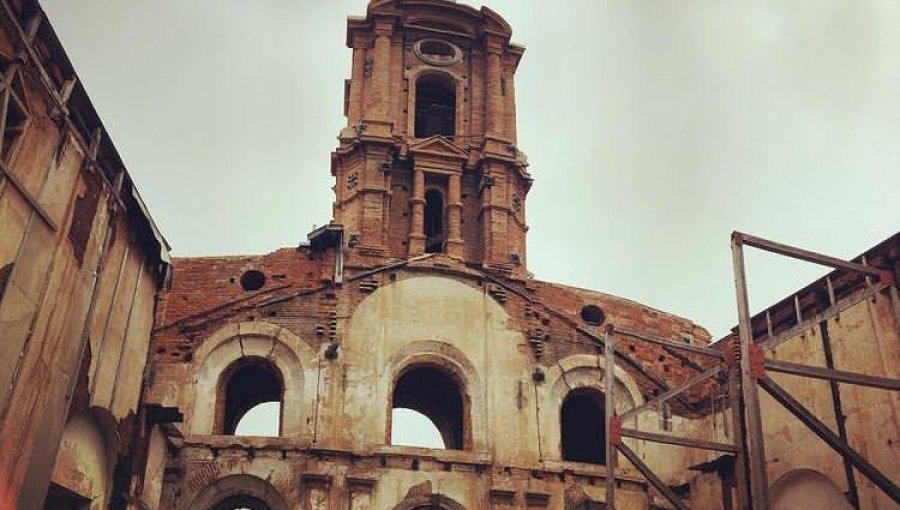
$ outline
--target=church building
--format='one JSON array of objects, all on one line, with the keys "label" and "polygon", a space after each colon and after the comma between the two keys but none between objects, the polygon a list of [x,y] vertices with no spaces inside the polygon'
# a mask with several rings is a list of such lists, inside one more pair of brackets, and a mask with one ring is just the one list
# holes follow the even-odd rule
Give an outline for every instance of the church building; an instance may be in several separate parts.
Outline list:
[{"label": "church building", "polygon": [[[334,216],[300,244],[262,255],[174,258],[160,234],[38,4],[33,0],[0,0],[0,62],[4,136],[0,148],[0,444],[0,508],[188,510],[378,510],[766,508],[887,509],[897,502],[900,390],[900,236],[894,235],[852,262],[831,261],[835,271],[750,318],[721,340],[690,320],[621,297],[537,279],[528,271],[526,210],[533,176],[516,131],[515,77],[526,50],[512,42],[512,27],[495,11],[446,0],[371,0],[364,17],[348,18],[346,43],[352,52],[352,69],[344,89],[345,126],[331,155]],[[434,426],[444,447],[409,446],[395,440],[401,411],[418,415]],[[277,422],[267,436],[240,434],[241,421],[266,403],[279,409]],[[770,246],[749,236],[735,235],[737,245]],[[783,389],[803,403],[782,403]],[[748,379],[767,393],[747,393]],[[807,409],[826,430],[801,417]]]}]

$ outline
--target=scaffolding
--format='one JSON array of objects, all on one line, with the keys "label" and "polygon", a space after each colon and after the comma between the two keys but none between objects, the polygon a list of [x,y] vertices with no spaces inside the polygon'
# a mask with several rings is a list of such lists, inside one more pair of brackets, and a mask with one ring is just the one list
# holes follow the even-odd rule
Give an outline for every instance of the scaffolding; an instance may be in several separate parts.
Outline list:
[{"label": "scaffolding", "polygon": [[[900,391],[900,380],[835,369],[827,329],[823,327],[823,346],[825,350],[826,368],[766,358],[765,353],[838,315],[843,311],[894,286],[893,272],[865,264],[847,261],[734,231],[730,237],[738,317],[738,336],[721,350],[674,341],[609,325],[602,340],[605,362],[605,408],[608,412],[606,442],[606,509],[615,509],[616,461],[620,452],[672,506],[679,510],[690,508],[621,438],[630,438],[730,454],[734,459],[735,486],[739,505],[741,509],[767,510],[769,506],[764,437],[759,392],[760,387],[838,454],[842,456],[850,503],[858,509],[859,503],[854,468],[895,502],[900,505],[900,487],[850,446],[843,419],[836,419],[837,433],[766,374],[769,371],[829,381],[836,417],[842,416],[839,384],[857,385],[891,391]],[[861,275],[866,283],[865,292],[837,301],[830,277],[826,277],[829,304],[823,311],[807,318],[803,318],[799,298],[793,296],[797,325],[775,335],[768,314],[768,336],[763,342],[754,340],[749,307],[744,257],[744,246]],[[684,352],[711,359],[714,363],[707,368],[694,363],[693,367],[698,373],[683,383],[667,390],[619,415],[616,411],[612,376],[616,358],[635,364],[628,354],[615,348],[616,337],[628,337],[659,345],[669,353]],[[724,384],[727,394],[733,426],[730,442],[719,442],[639,430],[622,426],[626,421],[708,381]]]}]

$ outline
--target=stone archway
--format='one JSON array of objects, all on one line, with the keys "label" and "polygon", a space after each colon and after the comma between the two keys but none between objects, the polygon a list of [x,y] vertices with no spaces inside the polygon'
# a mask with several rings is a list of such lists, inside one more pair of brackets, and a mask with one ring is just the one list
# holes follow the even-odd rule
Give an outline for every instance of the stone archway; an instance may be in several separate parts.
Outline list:
[{"label": "stone archway", "polygon": [[442,494],[429,494],[412,497],[408,497],[392,509],[394,510],[467,510],[464,506],[452,499]]},{"label": "stone archway", "polygon": [[194,356],[191,368],[193,383],[189,391],[189,407],[192,411],[188,417],[187,427],[191,434],[198,435],[214,434],[216,430],[217,398],[221,376],[226,369],[238,360],[256,358],[269,361],[282,376],[282,405],[281,435],[288,437],[306,435],[310,404],[316,397],[314,383],[320,358],[307,343],[285,328],[263,321],[253,321],[226,325],[204,340]]},{"label": "stone archway", "polygon": [[814,508],[818,510],[849,510],[853,508],[840,488],[825,475],[817,471],[809,469],[797,469],[784,474],[773,484],[769,491],[772,510],[790,510],[798,508]]},{"label": "stone archway", "polygon": [[[268,482],[255,476],[246,474],[238,474],[226,476],[217,480],[202,490],[186,508],[193,510],[231,510],[235,508],[249,508],[253,510],[289,510],[289,506],[278,490]],[[234,506],[239,504],[244,506]]]}]

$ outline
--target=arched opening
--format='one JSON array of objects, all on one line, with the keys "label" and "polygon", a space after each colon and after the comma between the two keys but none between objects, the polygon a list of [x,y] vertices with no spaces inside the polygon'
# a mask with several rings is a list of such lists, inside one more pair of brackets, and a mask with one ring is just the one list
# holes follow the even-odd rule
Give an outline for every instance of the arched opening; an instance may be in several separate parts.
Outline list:
[{"label": "arched opening", "polygon": [[810,469],[801,469],[788,472],[776,481],[769,490],[770,498],[770,507],[774,510],[788,510],[800,508],[813,508],[817,510],[849,510],[853,508],[846,496],[830,479],[821,473]]},{"label": "arched opening", "polygon": [[211,510],[270,510],[270,507],[261,500],[252,496],[246,495],[237,495],[235,496],[229,497],[215,505]]},{"label": "arched opening", "polygon": [[566,397],[563,402],[560,414],[561,442],[562,460],[598,464],[605,464],[606,446],[606,420],[603,394],[596,390],[585,388],[571,391]]},{"label": "arched opening", "polygon": [[236,361],[224,371],[220,380],[216,431],[221,434],[236,435],[278,436],[281,432],[281,413],[284,389],[281,374],[273,364],[264,358],[256,357],[245,357]]},{"label": "arched opening", "polygon": [[[439,432],[444,449],[465,449],[467,442],[466,426],[467,402],[456,379],[442,370],[432,366],[417,366],[406,371],[396,381],[392,397],[392,420],[390,430],[391,444],[402,444],[410,446],[419,446],[418,444],[400,443],[394,442],[395,438],[408,438],[411,434],[409,423],[417,417],[406,415],[393,412],[400,409],[411,410],[428,419]],[[399,419],[394,421],[395,416]]]},{"label": "arched opening", "polygon": [[92,407],[77,414],[68,421],[63,430],[43,508],[45,510],[86,509],[92,504],[99,508],[106,508],[113,485],[113,468],[118,455],[119,437],[116,428],[116,421],[106,409]]},{"label": "arched opening", "polygon": [[455,136],[456,108],[456,94],[454,81],[446,75],[427,74],[420,77],[416,82],[415,113],[415,128],[414,137],[419,138],[425,138],[435,135],[440,135],[451,137]]},{"label": "arched opening", "polygon": [[433,253],[442,252],[444,247],[444,204],[442,193],[438,190],[433,188],[426,191],[425,196],[424,219],[424,233],[426,237],[426,244],[425,249],[426,253]]}]

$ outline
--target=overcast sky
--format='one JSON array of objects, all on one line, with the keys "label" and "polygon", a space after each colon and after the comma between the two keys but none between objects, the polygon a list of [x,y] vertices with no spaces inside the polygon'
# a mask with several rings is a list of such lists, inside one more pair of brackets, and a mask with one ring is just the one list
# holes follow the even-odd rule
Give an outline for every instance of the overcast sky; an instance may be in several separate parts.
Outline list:
[{"label": "overcast sky", "polygon": [[[520,148],[528,154],[535,183],[528,198],[529,268],[540,279],[577,285],[630,298],[695,320],[719,337],[736,322],[729,244],[729,232],[736,229],[845,258],[855,256],[899,230],[900,214],[900,2],[886,0],[748,1],[568,0],[564,2],[488,1],[514,28],[513,40],[528,47],[516,78]],[[332,195],[329,156],[342,125],[343,79],[350,74],[350,51],[344,47],[346,16],[365,14],[364,0],[207,0],[41,0],[48,15],[175,256],[263,253],[304,240],[312,226],[330,220]],[[752,307],[757,311],[825,272],[809,265],[750,255],[748,272]]]}]

